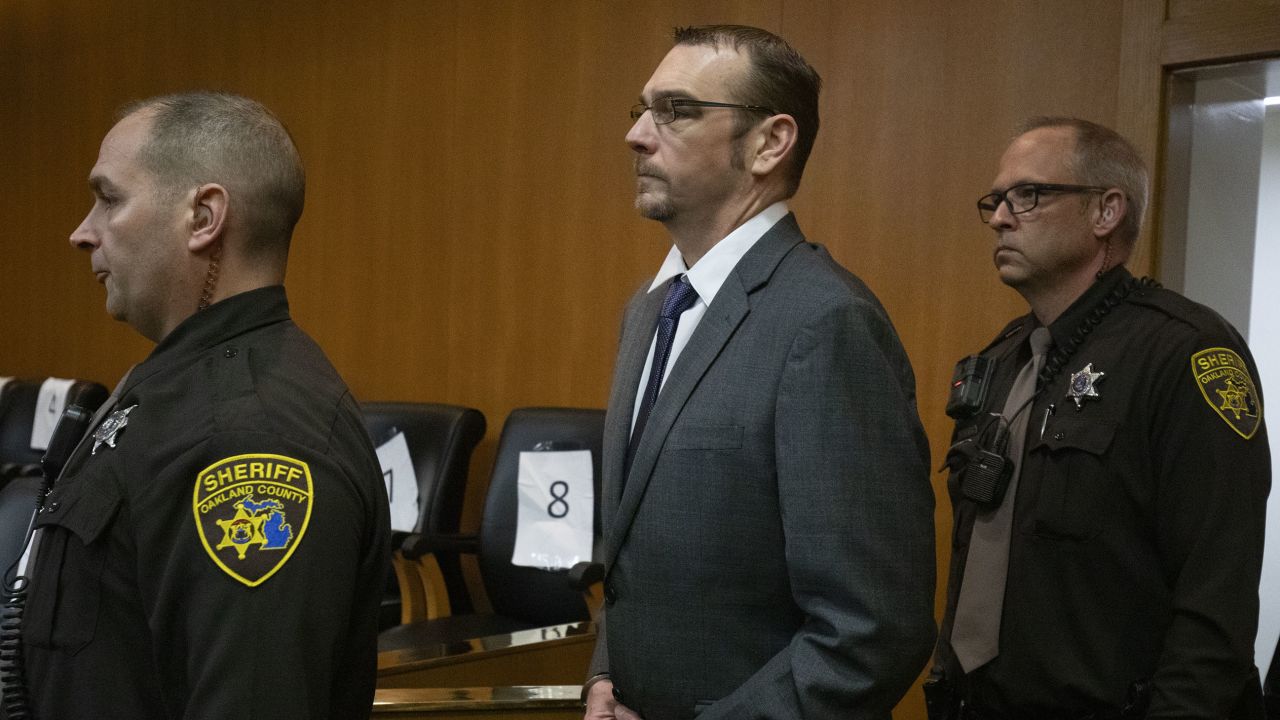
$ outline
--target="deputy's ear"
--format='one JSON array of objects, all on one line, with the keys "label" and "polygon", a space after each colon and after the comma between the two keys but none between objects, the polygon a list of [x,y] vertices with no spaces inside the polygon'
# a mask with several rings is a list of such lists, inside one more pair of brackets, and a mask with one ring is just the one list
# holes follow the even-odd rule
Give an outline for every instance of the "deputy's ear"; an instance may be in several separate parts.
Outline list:
[{"label": "deputy's ear", "polygon": [[775,170],[793,150],[798,138],[798,127],[793,117],[785,113],[768,117],[753,134],[755,142],[751,168],[752,173],[759,176],[767,175]]},{"label": "deputy's ear", "polygon": [[188,247],[193,254],[200,254],[211,248],[223,235],[227,224],[228,194],[224,187],[215,183],[199,185],[194,191],[191,201],[190,232]]},{"label": "deputy's ear", "polygon": [[1129,209],[1126,198],[1120,190],[1113,188],[1106,191],[1101,197],[1093,225],[1093,233],[1100,239],[1109,238],[1124,218]]}]

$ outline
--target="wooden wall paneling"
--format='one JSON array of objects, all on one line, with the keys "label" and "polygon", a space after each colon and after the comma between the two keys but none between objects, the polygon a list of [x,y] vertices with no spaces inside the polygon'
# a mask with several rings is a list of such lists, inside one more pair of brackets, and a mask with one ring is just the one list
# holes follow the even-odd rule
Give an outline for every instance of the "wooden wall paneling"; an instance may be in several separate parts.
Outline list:
[{"label": "wooden wall paneling", "polygon": [[1229,13],[1239,10],[1247,10],[1269,9],[1280,12],[1280,0],[1160,0],[1159,5],[1167,5],[1166,18],[1173,20],[1180,19],[1184,17],[1214,12],[1225,12]]},{"label": "wooden wall paneling", "polygon": [[[308,166],[308,206],[295,238],[288,281],[296,319],[316,337],[360,398],[460,402],[449,393],[449,349],[445,331],[451,319],[449,285],[458,265],[456,246],[449,241],[453,187],[447,182],[451,149],[457,145],[455,67],[456,41],[456,2],[399,2],[354,9],[332,4],[318,6],[320,16],[306,33],[312,42],[291,55],[287,71],[274,71],[281,104]],[[269,66],[260,71],[265,77],[274,74]]]},{"label": "wooden wall paneling", "polygon": [[[102,311],[102,291],[95,287],[87,256],[72,250],[66,239],[90,205],[86,179],[101,138],[86,126],[109,119],[110,110],[101,110],[107,92],[93,83],[69,83],[63,68],[93,61],[93,47],[76,36],[55,5],[7,3],[0,7],[0,107],[0,164],[4,179],[1,203],[6,219],[0,233],[0,374],[35,376],[49,374],[85,377],[111,385],[129,364],[112,356],[116,347],[144,348],[147,343],[96,322]],[[134,58],[123,46],[113,67],[129,72]],[[46,62],[35,61],[44,49],[58,49],[58,57]]]},{"label": "wooden wall paneling", "polygon": [[1273,55],[1280,46],[1280,2],[1246,1],[1235,0],[1215,3],[1195,12],[1189,12],[1167,19],[1162,29],[1162,64],[1168,68],[1197,64],[1221,63]]},{"label": "wooden wall paneling", "polygon": [[1157,240],[1160,220],[1158,197],[1160,188],[1163,108],[1162,73],[1160,65],[1160,34],[1165,15],[1163,3],[1146,0],[1124,0],[1121,24],[1122,43],[1118,69],[1119,77],[1115,129],[1133,143],[1147,163],[1151,176],[1151,190],[1142,233],[1128,266],[1135,275],[1156,275],[1160,266],[1159,247]]}]

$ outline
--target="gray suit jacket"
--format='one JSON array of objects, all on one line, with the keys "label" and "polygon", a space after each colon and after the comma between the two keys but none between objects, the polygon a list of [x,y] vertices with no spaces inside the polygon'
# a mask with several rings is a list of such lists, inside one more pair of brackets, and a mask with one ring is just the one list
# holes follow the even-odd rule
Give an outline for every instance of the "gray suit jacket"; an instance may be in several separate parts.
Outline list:
[{"label": "gray suit jacket", "polygon": [[790,214],[760,239],[730,274],[672,368],[624,480],[623,469],[636,391],[666,287],[637,293],[627,308],[606,421],[603,455],[603,519],[606,605],[591,672],[609,671],[623,702],[647,718],[886,718],[927,661],[932,644],[935,553],[928,448],[915,407],[913,371],[888,317],[871,292],[818,245],[807,244]]}]

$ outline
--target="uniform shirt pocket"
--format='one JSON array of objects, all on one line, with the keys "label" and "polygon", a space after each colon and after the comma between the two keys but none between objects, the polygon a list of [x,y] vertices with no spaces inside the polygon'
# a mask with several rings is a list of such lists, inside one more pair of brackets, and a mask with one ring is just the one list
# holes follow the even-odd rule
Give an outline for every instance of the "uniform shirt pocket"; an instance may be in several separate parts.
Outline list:
[{"label": "uniform shirt pocket", "polygon": [[1114,420],[1069,411],[1057,417],[1033,446],[1027,458],[1028,465],[1021,477],[1019,493],[1025,488],[1035,493],[1032,532],[1037,535],[1078,540],[1093,539],[1100,531],[1103,517],[1112,503],[1112,490],[1108,477],[1106,459],[1119,425]]},{"label": "uniform shirt pocket", "polygon": [[93,640],[98,620],[103,568],[105,564],[107,539],[105,531],[117,513],[120,501],[111,484],[103,482],[77,482],[58,487],[48,496],[36,520],[40,535],[23,627],[23,640],[34,646],[75,653]]}]

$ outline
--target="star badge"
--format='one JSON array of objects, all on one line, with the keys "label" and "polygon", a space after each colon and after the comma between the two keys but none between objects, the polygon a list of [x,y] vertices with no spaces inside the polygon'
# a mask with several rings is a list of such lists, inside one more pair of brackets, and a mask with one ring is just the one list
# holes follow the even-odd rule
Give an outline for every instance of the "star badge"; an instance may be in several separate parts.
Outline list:
[{"label": "star badge", "polygon": [[115,448],[119,432],[128,425],[128,414],[138,406],[134,405],[122,410],[116,410],[111,413],[107,417],[95,431],[93,435],[94,440],[91,455],[95,455],[100,446],[104,443],[111,448]]},{"label": "star badge", "polygon": [[1101,397],[1096,389],[1096,383],[1105,378],[1105,372],[1094,372],[1092,362],[1079,371],[1072,374],[1066,395],[1075,402],[1077,409],[1081,409],[1084,398],[1091,397]]}]

